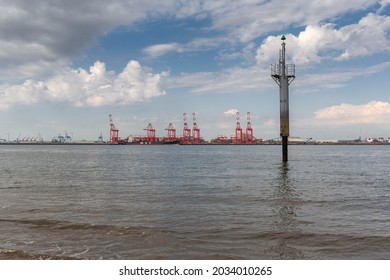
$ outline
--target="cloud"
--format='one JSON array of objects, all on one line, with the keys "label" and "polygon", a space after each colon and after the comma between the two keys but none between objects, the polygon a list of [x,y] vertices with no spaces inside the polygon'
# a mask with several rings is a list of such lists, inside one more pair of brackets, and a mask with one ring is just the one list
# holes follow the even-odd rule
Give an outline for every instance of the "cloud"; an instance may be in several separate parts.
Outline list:
[{"label": "cloud", "polygon": [[[209,20],[208,26],[203,28],[204,32],[211,31],[213,35],[202,38],[196,38],[185,44],[165,43],[148,47],[143,51],[148,55],[156,57],[174,51],[198,51],[203,49],[218,48],[228,42],[234,43],[241,42],[248,43],[264,34],[292,26],[318,26],[320,22],[336,17],[346,12],[364,9],[378,2],[370,0],[344,0],[318,1],[298,0],[286,5],[282,0],[266,1],[233,1],[228,0],[210,1],[196,0],[192,1],[162,0],[115,0],[107,2],[102,0],[86,1],[69,0],[65,1],[42,0],[37,2],[16,0],[1,0],[2,15],[0,21],[0,80],[22,81],[26,79],[47,77],[54,69],[62,68],[70,64],[71,60],[98,42],[99,37],[103,36],[118,26],[130,26],[141,21],[171,17],[178,19],[192,18]],[[372,29],[366,30],[378,39],[382,27],[385,23],[373,16],[365,24]],[[358,52],[371,51],[367,40]],[[341,59],[357,55],[349,49]],[[386,0],[379,1],[382,8],[389,4]],[[381,28],[377,30],[373,29],[376,25]],[[389,44],[383,39],[382,44]],[[300,58],[305,59],[305,52]]]},{"label": "cloud", "polygon": [[[242,93],[257,92],[255,93],[274,91],[276,86],[271,77],[269,63],[263,67],[257,65],[250,67],[234,67],[225,69],[219,72],[206,72],[182,73],[177,76],[167,76],[162,82],[162,87],[166,89],[187,89],[191,92],[199,95],[206,94]],[[312,93],[324,89],[331,89],[344,87],[348,81],[355,79],[369,77],[390,69],[390,62],[385,62],[362,68],[342,68],[338,69],[332,68],[325,68],[321,71],[302,72],[293,83],[294,93]],[[274,54],[274,62],[278,61]]]},{"label": "cloud", "polygon": [[[387,34],[390,30],[390,17],[378,15],[371,13],[361,19],[358,23],[345,26],[339,29],[336,28],[334,24],[329,23],[318,25],[310,25],[306,26],[305,30],[299,33],[298,36],[287,34],[286,47],[293,63],[300,65],[312,63],[318,63],[325,59],[340,60],[346,60],[357,57],[362,57],[390,51],[390,41]],[[275,50],[280,49],[280,36],[269,36],[264,41],[262,45],[258,48],[256,58],[257,62],[262,64],[271,62],[275,55]]]},{"label": "cloud", "polygon": [[277,123],[275,119],[269,119],[265,121],[264,121],[263,125],[266,127],[270,127],[273,128],[277,126]]},{"label": "cloud", "polygon": [[[233,1],[228,0],[208,1],[187,1],[175,2],[172,9],[168,9],[167,13],[178,19],[193,17],[197,19],[209,18],[211,22],[203,31],[212,35],[210,37],[196,38],[186,43],[170,43],[153,45],[144,49],[145,54],[155,57],[174,51],[179,52],[189,52],[206,50],[212,48],[225,48],[226,44],[231,45],[243,43],[247,44],[267,33],[292,27],[308,26],[306,30],[300,34],[299,39],[293,36],[298,52],[295,63],[306,63],[312,59],[318,62],[319,58],[315,55],[318,48],[326,45],[337,37],[349,34],[342,34],[354,31],[342,30],[333,33],[333,24],[324,24],[343,14],[358,10],[364,10],[378,1],[370,0],[357,0],[353,2],[346,0],[314,1],[298,0],[286,5],[281,0],[267,1]],[[365,29],[365,33],[373,36],[380,33],[382,29],[376,30],[376,23],[381,27],[381,22],[359,22],[357,29]],[[387,4],[383,0],[379,12]],[[362,38],[362,42],[368,43]],[[271,49],[275,49],[274,43]],[[274,37],[270,36],[269,41]],[[358,36],[361,32],[356,32]],[[354,45],[359,46],[359,42]]]},{"label": "cloud", "polygon": [[0,3],[2,12],[0,19],[0,62],[2,66],[0,70],[0,80],[21,80],[34,77],[44,77],[54,69],[69,65],[69,60],[78,55],[97,42],[98,38],[109,32],[117,26],[128,25],[171,9],[174,1],[159,1],[155,0],[145,1],[138,0],[116,1],[105,1],[101,0],[87,1],[78,1],[74,0],[60,1],[43,0],[39,1],[4,0]]},{"label": "cloud", "polygon": [[315,112],[315,121],[320,124],[342,125],[363,124],[390,124],[390,103],[381,101],[371,101],[367,103],[360,105],[356,105],[343,103],[339,105],[328,107]]},{"label": "cloud", "polygon": [[[306,74],[301,77],[294,82],[303,92],[312,92],[321,88],[337,88],[344,87],[345,83],[353,79],[368,77],[384,71],[390,68],[390,62],[386,62],[374,65],[365,67],[367,68],[361,69],[352,68],[346,69],[331,69],[331,71],[327,73],[320,73]],[[306,86],[306,89],[301,88]]]},{"label": "cloud", "polygon": [[249,67],[247,68],[237,67],[228,68],[220,72],[207,72],[183,73],[175,77],[168,77],[164,82],[164,86],[167,88],[190,88],[192,93],[199,94],[211,93],[216,94],[220,93],[245,92],[257,92],[274,86],[271,78],[269,69],[261,69],[258,67]]},{"label": "cloud", "polygon": [[378,11],[379,13],[383,11],[384,10],[386,6],[390,5],[390,0],[382,0],[380,1],[379,2],[381,7],[380,8]]},{"label": "cloud", "polygon": [[228,38],[224,37],[215,37],[211,38],[196,38],[186,43],[181,43],[183,44],[173,42],[164,44],[157,44],[149,46],[143,49],[142,52],[148,56],[154,58],[168,54],[174,52],[178,53],[189,52],[202,52],[217,48],[223,43],[229,44],[232,40]]},{"label": "cloud", "polygon": [[230,109],[226,111],[225,110],[224,114],[226,117],[235,116],[236,116],[236,115],[238,111],[237,109]]},{"label": "cloud", "polygon": [[41,102],[64,103],[69,103],[77,107],[93,107],[109,105],[123,105],[145,100],[164,95],[166,92],[160,89],[160,82],[163,77],[169,75],[165,72],[154,74],[144,68],[136,61],[132,60],[127,65],[122,72],[116,75],[113,71],[107,71],[104,63],[99,61],[89,68],[89,72],[81,68],[77,69],[65,68],[55,74],[51,77],[44,81],[37,81],[30,78],[19,85],[3,85],[0,89],[0,108],[5,109],[17,104],[33,104]]},{"label": "cloud", "polygon": [[265,1],[226,1],[205,1],[199,8],[199,13],[210,15],[212,22],[211,29],[228,32],[230,36],[235,38],[241,42],[248,42],[270,31],[281,30],[290,26],[297,26],[314,25],[318,24],[326,19],[334,18],[346,12],[360,10],[364,9],[378,1],[370,0],[358,0],[354,1],[344,0],[316,1],[301,0],[291,1],[287,6],[283,0]]},{"label": "cloud", "polygon": [[158,57],[166,54],[172,52],[179,52],[183,51],[183,47],[180,44],[176,43],[170,43],[168,44],[158,44],[150,46],[144,49],[143,48],[143,53],[151,57]]},{"label": "cloud", "polygon": [[[265,65],[265,67],[256,66],[247,68],[239,67],[228,68],[220,72],[206,72],[184,73],[177,76],[167,76],[162,82],[162,86],[167,89],[183,88],[188,89],[195,94],[211,94],[261,92],[266,92],[270,90],[275,90],[275,83],[271,80],[269,65]],[[390,68],[390,62],[384,62],[361,69],[352,68],[340,69],[325,69],[326,72],[318,73],[308,73],[297,77],[293,84],[295,93],[311,93],[326,88],[341,88],[349,81],[354,79],[368,77],[384,71]]]}]

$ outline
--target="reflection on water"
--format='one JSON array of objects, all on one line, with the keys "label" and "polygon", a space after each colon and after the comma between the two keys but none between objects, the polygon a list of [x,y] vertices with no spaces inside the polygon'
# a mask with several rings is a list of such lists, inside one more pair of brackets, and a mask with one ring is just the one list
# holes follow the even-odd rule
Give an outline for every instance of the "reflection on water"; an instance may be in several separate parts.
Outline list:
[{"label": "reflection on water", "polygon": [[300,198],[298,193],[295,188],[293,180],[289,177],[290,169],[289,162],[282,162],[278,167],[278,174],[274,186],[274,203],[273,207],[276,214],[276,218],[275,222],[276,226],[276,232],[278,232],[279,239],[276,245],[272,246],[270,250],[279,259],[300,259],[304,258],[303,252],[295,246],[293,236],[297,237],[298,226],[297,217],[297,211],[299,210]]},{"label": "reflection on water", "polygon": [[294,189],[293,183],[289,176],[289,166],[287,162],[283,162],[279,167],[277,181],[274,194],[276,203],[275,206],[278,218],[277,223],[281,229],[291,229],[296,227],[296,212],[298,197],[296,192]]}]

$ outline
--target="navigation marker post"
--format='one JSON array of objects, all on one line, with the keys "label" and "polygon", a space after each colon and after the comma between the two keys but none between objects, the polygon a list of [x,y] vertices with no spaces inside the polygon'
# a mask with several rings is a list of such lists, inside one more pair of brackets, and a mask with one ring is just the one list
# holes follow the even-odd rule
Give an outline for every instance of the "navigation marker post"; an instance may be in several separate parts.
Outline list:
[{"label": "navigation marker post", "polygon": [[282,152],[283,162],[288,162],[288,148],[289,126],[289,86],[295,78],[295,64],[286,64],[285,59],[285,52],[286,54],[285,45],[286,36],[285,38],[284,34],[281,38],[282,42],[282,48],[279,54],[279,64],[271,64],[271,76],[279,86],[280,90],[280,135],[282,139]]}]

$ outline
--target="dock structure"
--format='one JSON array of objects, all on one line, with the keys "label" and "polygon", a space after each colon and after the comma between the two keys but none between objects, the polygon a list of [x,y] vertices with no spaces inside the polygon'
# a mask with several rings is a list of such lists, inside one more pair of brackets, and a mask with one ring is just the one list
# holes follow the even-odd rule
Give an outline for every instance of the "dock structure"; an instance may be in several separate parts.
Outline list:
[{"label": "dock structure", "polygon": [[281,37],[282,43],[282,48],[279,54],[279,64],[271,64],[271,76],[279,86],[280,92],[280,135],[282,139],[282,157],[284,162],[288,162],[288,148],[289,126],[289,86],[295,78],[295,64],[286,64],[285,56],[286,54],[285,42],[286,38],[284,35]]}]

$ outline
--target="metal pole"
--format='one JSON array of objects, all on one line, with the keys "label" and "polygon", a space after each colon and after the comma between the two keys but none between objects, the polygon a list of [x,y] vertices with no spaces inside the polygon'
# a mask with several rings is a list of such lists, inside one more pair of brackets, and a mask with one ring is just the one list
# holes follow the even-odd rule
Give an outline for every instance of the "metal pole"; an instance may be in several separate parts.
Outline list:
[{"label": "metal pole", "polygon": [[288,137],[282,137],[282,158],[283,162],[287,162],[288,160]]},{"label": "metal pole", "polygon": [[288,161],[288,148],[289,126],[289,95],[288,78],[286,73],[285,52],[285,43],[283,40],[280,61],[279,63],[281,72],[280,81],[280,135],[282,138],[282,158],[284,162]]},{"label": "metal pole", "polygon": [[286,65],[285,56],[286,53],[285,44],[286,37],[283,35],[281,39],[282,41],[282,48],[280,51],[279,64],[271,65],[271,76],[279,86],[280,90],[280,134],[282,141],[282,156],[283,162],[288,162],[288,148],[289,126],[289,85],[295,77],[295,67],[292,63],[291,65]]}]

